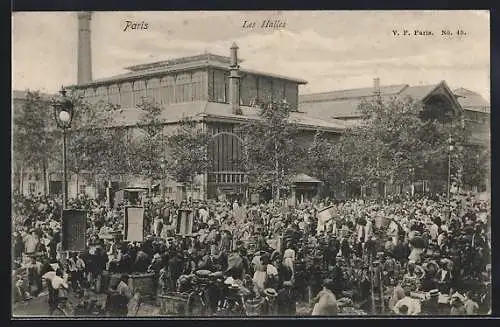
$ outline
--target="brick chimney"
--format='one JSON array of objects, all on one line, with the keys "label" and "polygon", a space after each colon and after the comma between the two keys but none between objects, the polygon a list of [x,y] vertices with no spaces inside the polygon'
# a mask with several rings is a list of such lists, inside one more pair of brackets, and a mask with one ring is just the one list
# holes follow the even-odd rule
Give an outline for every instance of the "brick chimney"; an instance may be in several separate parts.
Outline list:
[{"label": "brick chimney", "polygon": [[232,110],[232,114],[241,115],[242,113],[240,106],[240,81],[238,60],[237,56],[238,46],[234,42],[230,49],[230,65],[229,88],[229,102],[231,105]]},{"label": "brick chimney", "polygon": [[86,83],[92,81],[92,74],[91,51],[91,29],[90,25],[91,19],[91,12],[81,12],[77,14],[78,18],[78,50],[77,54],[78,58],[78,62],[77,83],[80,84]]},{"label": "brick chimney", "polygon": [[373,79],[373,92],[375,96],[379,96],[381,95],[380,82],[380,78],[377,77]]}]

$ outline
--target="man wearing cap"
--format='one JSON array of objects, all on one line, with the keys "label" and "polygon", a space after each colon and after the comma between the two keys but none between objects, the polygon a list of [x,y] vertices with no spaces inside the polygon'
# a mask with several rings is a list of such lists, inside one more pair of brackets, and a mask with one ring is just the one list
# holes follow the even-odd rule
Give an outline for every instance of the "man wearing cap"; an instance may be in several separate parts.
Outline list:
[{"label": "man wearing cap", "polygon": [[291,281],[283,281],[283,287],[278,293],[276,300],[277,307],[277,311],[278,315],[289,316],[294,316],[296,313],[296,301],[295,294],[292,288],[293,285]]}]

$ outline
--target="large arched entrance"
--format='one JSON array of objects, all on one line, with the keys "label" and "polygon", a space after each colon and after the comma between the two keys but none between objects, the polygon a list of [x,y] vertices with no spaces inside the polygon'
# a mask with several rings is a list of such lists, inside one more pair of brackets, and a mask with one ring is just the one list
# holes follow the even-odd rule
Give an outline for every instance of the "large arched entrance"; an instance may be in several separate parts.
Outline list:
[{"label": "large arched entrance", "polygon": [[240,137],[233,133],[227,132],[222,132],[214,134],[208,148],[208,152],[212,165],[208,172],[207,189],[207,197],[210,199],[216,199],[233,201],[236,200],[241,201],[245,198],[246,186],[246,177],[243,168],[242,158],[243,154],[242,148],[243,143]]}]

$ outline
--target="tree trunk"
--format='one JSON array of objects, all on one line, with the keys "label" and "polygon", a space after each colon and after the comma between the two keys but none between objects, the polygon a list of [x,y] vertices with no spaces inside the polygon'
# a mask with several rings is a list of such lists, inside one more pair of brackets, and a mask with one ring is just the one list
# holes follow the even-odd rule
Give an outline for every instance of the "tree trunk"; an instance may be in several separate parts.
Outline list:
[{"label": "tree trunk", "polygon": [[110,187],[111,182],[108,180],[106,180],[106,204],[107,208],[111,208],[111,202]]},{"label": "tree trunk", "polygon": [[23,194],[23,184],[24,170],[24,166],[21,162],[20,166],[20,170],[19,168],[20,173],[19,184],[20,190],[20,194]]},{"label": "tree trunk", "polygon": [[76,176],[76,196],[78,199],[79,191],[79,174],[77,171]]},{"label": "tree trunk", "polygon": [[48,195],[48,187],[47,168],[47,164],[44,160],[42,164],[43,182],[43,191],[45,196]]}]

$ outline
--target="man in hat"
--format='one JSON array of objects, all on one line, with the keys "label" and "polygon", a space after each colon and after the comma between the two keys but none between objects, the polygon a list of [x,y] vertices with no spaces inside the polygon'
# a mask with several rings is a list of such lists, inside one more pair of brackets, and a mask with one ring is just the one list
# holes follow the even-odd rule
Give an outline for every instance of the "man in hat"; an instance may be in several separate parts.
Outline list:
[{"label": "man in hat", "polygon": [[144,273],[147,272],[150,262],[149,256],[145,251],[145,246],[141,246],[135,257],[134,268],[134,272]]},{"label": "man in hat", "polygon": [[455,293],[451,296],[450,301],[451,308],[450,311],[450,315],[453,316],[457,316],[466,315],[467,313],[465,309],[463,296],[457,293]]},{"label": "man in hat", "polygon": [[30,256],[35,254],[36,251],[38,247],[39,241],[39,236],[38,238],[35,228],[30,228],[29,233],[24,236],[24,248],[26,255]]},{"label": "man in hat", "polygon": [[296,297],[292,287],[293,283],[290,281],[283,282],[283,287],[278,293],[276,300],[277,307],[277,311],[278,315],[287,316],[294,316],[296,313]]},{"label": "man in hat", "polygon": [[431,289],[428,294],[428,298],[424,301],[422,303],[422,314],[427,315],[433,316],[441,314],[439,308],[439,297],[440,293],[438,289]]}]

